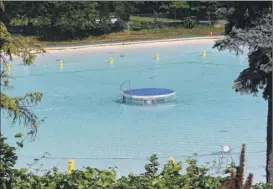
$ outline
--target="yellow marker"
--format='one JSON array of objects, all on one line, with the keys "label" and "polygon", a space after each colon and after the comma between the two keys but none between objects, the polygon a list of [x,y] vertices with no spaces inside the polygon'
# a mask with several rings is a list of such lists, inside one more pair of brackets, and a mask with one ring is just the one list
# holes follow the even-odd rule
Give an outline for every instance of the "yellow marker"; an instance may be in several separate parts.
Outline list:
[{"label": "yellow marker", "polygon": [[173,157],[169,157],[168,161],[174,163],[175,163],[175,158]]},{"label": "yellow marker", "polygon": [[111,58],[109,58],[109,62],[111,65],[114,61],[114,60],[111,56]]},{"label": "yellow marker", "polygon": [[202,54],[203,57],[206,57],[206,51],[203,51]]},{"label": "yellow marker", "polygon": [[72,172],[75,168],[75,164],[73,159],[69,159],[68,162],[68,174],[71,174]]},{"label": "yellow marker", "polygon": [[5,68],[6,66],[6,70],[8,73],[11,69],[11,66],[9,64],[6,64]]},{"label": "yellow marker", "polygon": [[159,54],[156,54],[155,59],[158,60],[159,60],[160,56]]},{"label": "yellow marker", "polygon": [[64,61],[60,60],[59,65],[60,68],[64,67],[63,66],[63,62]]}]

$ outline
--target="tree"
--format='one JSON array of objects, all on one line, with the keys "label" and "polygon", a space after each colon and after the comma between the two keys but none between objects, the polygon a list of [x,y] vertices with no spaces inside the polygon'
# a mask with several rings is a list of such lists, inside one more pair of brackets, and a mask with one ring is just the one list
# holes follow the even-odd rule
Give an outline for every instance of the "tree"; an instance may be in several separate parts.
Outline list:
[{"label": "tree", "polygon": [[248,29],[246,28],[253,27],[255,22],[255,21],[259,20],[266,11],[267,13],[270,6],[271,8],[271,2],[265,1],[258,1],[239,2],[235,1],[234,3],[233,1],[233,8],[232,6],[231,11],[228,15],[228,22],[226,25],[225,30],[225,34],[228,35],[231,31],[234,25],[237,28]]},{"label": "tree", "polygon": [[98,11],[96,9],[98,5],[96,2],[64,2],[58,1],[60,2],[42,2],[44,3],[39,14],[38,19],[42,21],[47,20],[49,21],[49,25],[41,25],[39,32],[39,36],[43,39],[48,40],[46,39],[61,40],[66,40],[85,37],[89,35],[91,30],[95,30],[93,29],[96,28],[96,20],[98,15]]},{"label": "tree", "polygon": [[212,25],[214,25],[217,19],[216,14],[216,13],[218,6],[219,6],[217,1],[209,1],[208,3],[207,1],[206,11],[207,9],[208,19]]},{"label": "tree", "polygon": [[185,1],[173,1],[172,3],[171,1],[170,9],[175,11],[175,20],[176,18],[176,13],[179,12],[183,11],[187,12],[189,17],[191,16],[190,13],[191,15],[190,7],[189,3]]},{"label": "tree", "polygon": [[137,4],[141,4],[143,2],[131,1],[113,1],[112,3],[113,5],[115,16],[122,20],[122,21],[127,22],[128,22],[131,14],[137,10],[136,7]]},{"label": "tree", "polygon": [[248,57],[249,67],[241,72],[237,79],[235,80],[233,88],[242,94],[252,94],[256,95],[260,90],[263,90],[263,97],[268,103],[267,130],[267,141],[266,164],[266,177],[267,183],[273,183],[273,170],[272,137],[273,133],[272,128],[272,26],[271,15],[269,12],[271,6],[271,2],[235,2],[234,12],[229,17],[229,22],[226,27],[226,34],[225,38],[216,42],[213,48],[218,48],[218,50],[224,50],[228,49],[237,53],[243,53],[243,47],[246,46],[249,50]]},{"label": "tree", "polygon": [[[26,66],[30,66],[33,62],[35,55],[30,52],[28,41],[24,39],[20,38],[13,38],[8,32],[5,26],[0,22],[0,55],[1,53],[0,62],[1,69],[0,76],[1,81],[0,83],[1,87],[0,98],[1,98],[0,103],[1,113],[7,113],[8,117],[12,118],[12,122],[15,123],[18,121],[28,127],[29,135],[35,136],[37,130],[37,126],[39,122],[39,119],[29,107],[33,104],[36,104],[40,102],[43,95],[44,94],[36,92],[32,93],[28,93],[21,97],[11,97],[2,92],[10,86],[10,80],[11,76],[9,74],[8,70],[6,69],[9,64],[9,60],[12,60],[12,56],[15,55],[22,57],[23,62]],[[40,48],[34,48],[40,51]],[[0,132],[1,135],[1,129]]]},{"label": "tree", "polygon": [[[5,69],[9,66],[9,61],[12,60],[12,56],[16,55],[22,58],[23,62],[26,66],[32,65],[35,55],[30,52],[29,44],[27,39],[18,38],[14,38],[10,35],[2,21],[2,17],[1,15],[0,26],[0,77],[1,81],[0,83],[1,87],[0,98],[0,106],[1,114],[7,113],[8,117],[12,119],[12,123],[16,123],[18,121],[28,128],[27,132],[26,137],[31,136],[31,139],[35,139],[37,131],[37,127],[40,120],[31,109],[30,106],[37,103],[41,101],[43,94],[36,92],[32,93],[28,93],[21,97],[12,97],[2,92],[10,86],[9,82],[11,77],[8,69]],[[0,128],[0,178],[1,188],[5,188],[10,187],[11,182],[13,182],[13,175],[14,177],[13,167],[17,159],[15,152],[15,148],[11,147],[4,143],[5,139],[1,131],[1,126]],[[4,11],[4,6],[1,0],[0,3],[0,12],[2,16]],[[40,51],[43,49],[38,46],[31,49],[32,50]],[[22,141],[17,143],[20,148],[23,146]],[[21,136],[20,132],[17,136]]]}]

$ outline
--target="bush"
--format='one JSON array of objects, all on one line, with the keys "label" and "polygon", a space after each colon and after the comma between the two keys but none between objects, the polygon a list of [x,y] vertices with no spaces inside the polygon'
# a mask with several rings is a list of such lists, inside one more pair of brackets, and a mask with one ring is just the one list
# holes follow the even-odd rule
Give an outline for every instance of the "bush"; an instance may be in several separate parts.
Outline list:
[{"label": "bush", "polygon": [[166,164],[161,172],[158,171],[159,162],[155,154],[150,159],[150,163],[145,166],[145,173],[138,175],[129,174],[127,177],[122,177],[116,181],[116,173],[114,169],[104,170],[100,170],[88,167],[83,170],[74,170],[71,175],[60,173],[56,168],[51,172],[47,172],[44,176],[39,176],[25,172],[25,170],[18,171],[15,175],[16,179],[12,183],[12,188],[15,189],[62,189],[60,188],[69,189],[109,189],[127,189],[134,188],[138,189],[177,188],[183,188],[187,189],[192,187],[195,188],[205,189],[216,188],[222,179],[219,177],[212,177],[207,174],[208,168],[204,167],[198,167],[196,160],[192,159],[188,160],[188,167],[185,175],[179,174],[182,169],[182,165],[181,162],[175,163],[172,159]]},{"label": "bush", "polygon": [[157,29],[171,28],[172,26],[172,28],[179,27],[183,27],[184,25],[184,23],[180,22],[160,22],[156,21],[158,22],[154,22],[148,21],[150,22],[144,21],[140,21],[136,20],[138,21],[133,21],[131,24],[131,30],[136,31],[144,30]]},{"label": "bush", "polygon": [[[231,176],[227,177],[214,177],[209,174],[210,167],[206,166],[197,166],[197,160],[193,157],[188,159],[187,162],[186,174],[181,174],[182,166],[181,162],[176,163],[174,159],[170,158],[168,162],[164,165],[163,170],[159,173],[159,164],[157,156],[153,154],[150,158],[150,162],[145,167],[145,173],[138,175],[130,174],[117,179],[115,169],[101,170],[94,168],[87,167],[82,170],[76,170],[69,174],[59,172],[57,167],[41,176],[36,175],[32,173],[28,173],[28,169],[22,169],[18,170],[14,168],[17,158],[16,154],[14,152],[15,148],[11,147],[5,143],[6,138],[0,136],[0,152],[2,152],[0,158],[0,188],[3,189],[187,189],[191,188],[196,189],[213,189],[224,188],[228,187],[233,189],[241,189],[236,186],[234,187],[230,187],[234,183],[242,183],[243,182],[241,174],[237,173],[243,173],[244,157],[245,146],[243,146],[241,153],[240,166],[235,169],[239,172],[235,173],[230,169]],[[270,189],[269,185],[260,183],[252,187],[254,189]],[[252,177],[246,181],[245,188],[248,189],[251,187]]]},{"label": "bush", "polygon": [[126,23],[121,20],[116,21],[114,24],[113,24],[111,28],[111,32],[119,32],[124,31],[127,27]]},{"label": "bush", "polygon": [[152,22],[148,22],[142,21],[136,20],[138,21],[133,21],[131,24],[131,30],[136,31],[138,31],[146,29],[150,29],[154,27],[154,23]]},{"label": "bush", "polygon": [[184,27],[190,29],[191,29],[197,26],[197,21],[194,19],[192,19],[189,17],[185,19],[184,23]]},{"label": "bush", "polygon": [[264,183],[259,183],[255,184],[252,188],[253,189],[272,189],[272,185]]}]

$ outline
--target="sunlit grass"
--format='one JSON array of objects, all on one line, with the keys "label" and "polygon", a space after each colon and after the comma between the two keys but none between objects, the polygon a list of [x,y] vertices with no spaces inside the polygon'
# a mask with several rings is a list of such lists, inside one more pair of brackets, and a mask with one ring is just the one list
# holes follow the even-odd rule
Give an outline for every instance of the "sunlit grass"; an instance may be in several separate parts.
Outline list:
[{"label": "sunlit grass", "polygon": [[92,36],[80,40],[60,41],[39,41],[37,37],[30,37],[30,38],[33,42],[37,42],[41,43],[46,46],[47,45],[57,45],[82,44],[100,42],[106,42],[123,41],[139,39],[139,40],[144,39],[155,39],[160,38],[177,37],[181,37],[201,35],[205,35],[209,36],[211,32],[215,35],[219,35],[223,33],[225,28],[221,27],[197,27],[192,29],[180,28],[173,28],[153,29],[137,31],[129,31],[112,33],[96,37]]},{"label": "sunlit grass", "polygon": [[[146,17],[134,16],[130,16],[130,21],[140,21],[149,22],[153,22],[154,20],[154,18],[152,17]],[[173,22],[180,21],[182,20],[178,20],[166,18],[157,18],[157,21],[162,22]]]}]

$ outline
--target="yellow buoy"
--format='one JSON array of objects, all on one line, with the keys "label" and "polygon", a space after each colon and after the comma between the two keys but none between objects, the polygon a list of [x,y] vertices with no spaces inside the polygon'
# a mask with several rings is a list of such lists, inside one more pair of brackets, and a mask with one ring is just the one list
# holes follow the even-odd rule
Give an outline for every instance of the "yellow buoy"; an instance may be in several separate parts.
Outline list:
[{"label": "yellow buoy", "polygon": [[109,58],[109,62],[111,65],[114,61],[114,60],[111,56],[111,58]]},{"label": "yellow buoy", "polygon": [[63,62],[64,61],[60,60],[59,65],[60,68],[64,67],[63,66]]},{"label": "yellow buoy", "polygon": [[155,59],[158,60],[160,59],[160,55],[158,54],[156,54]]},{"label": "yellow buoy", "polygon": [[11,66],[8,64],[7,63],[5,67],[7,72],[9,72],[11,70]]},{"label": "yellow buoy", "polygon": [[206,55],[206,51],[203,51],[202,54],[203,57],[207,56]]},{"label": "yellow buoy", "polygon": [[174,163],[175,163],[175,158],[173,157],[169,157],[168,161]]},{"label": "yellow buoy", "polygon": [[75,168],[75,164],[73,159],[69,159],[68,162],[68,174],[71,174],[72,172]]}]

